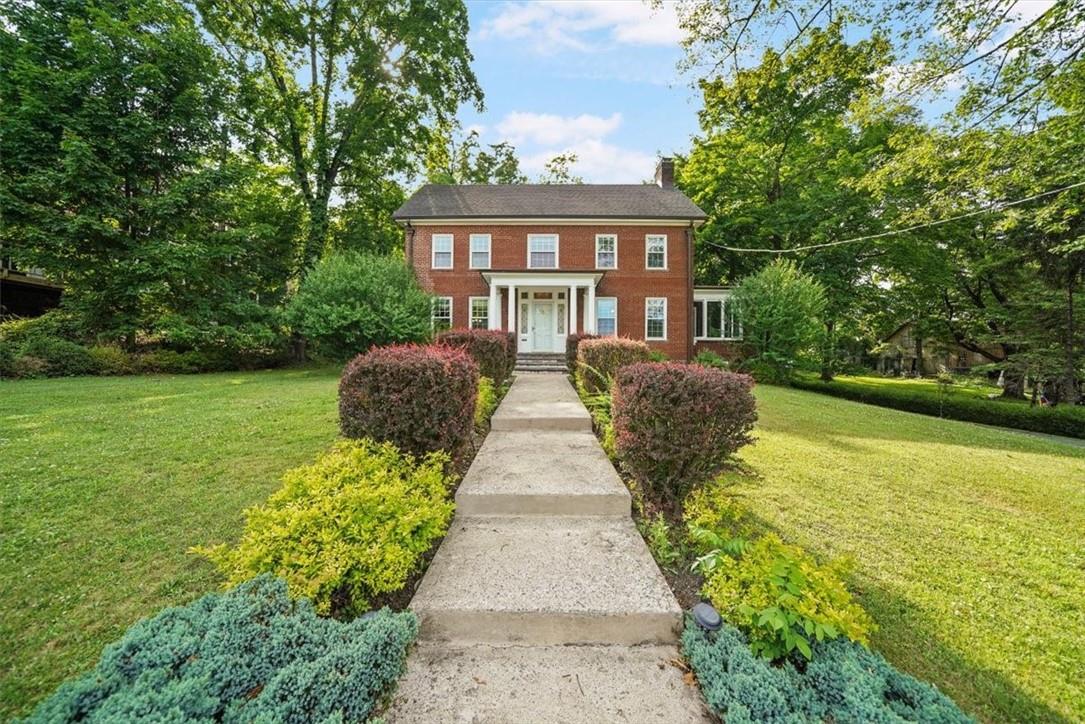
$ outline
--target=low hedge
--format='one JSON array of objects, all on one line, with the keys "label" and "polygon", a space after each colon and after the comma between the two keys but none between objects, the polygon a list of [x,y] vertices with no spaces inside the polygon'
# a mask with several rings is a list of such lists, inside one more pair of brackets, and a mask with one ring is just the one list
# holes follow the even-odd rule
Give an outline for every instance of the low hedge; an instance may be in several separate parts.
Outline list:
[{"label": "low hedge", "polygon": [[475,361],[478,366],[480,375],[489,378],[497,385],[503,384],[511,374],[515,361],[515,353],[509,354],[509,336],[507,332],[492,330],[470,329],[456,329],[441,332],[436,335],[435,342],[466,351]]},{"label": "low hedge", "polygon": [[489,377],[480,377],[474,417],[475,428],[483,432],[488,426],[491,418],[499,403],[497,391],[493,382]]},{"label": "low hedge", "polygon": [[268,572],[286,580],[293,596],[311,599],[319,613],[355,613],[367,610],[375,596],[400,590],[420,564],[424,555],[446,533],[454,508],[450,495],[451,482],[444,473],[449,458],[443,453],[434,453],[419,461],[401,453],[392,445],[365,440],[340,442],[310,466],[297,468],[284,474],[283,485],[266,503],[246,510],[246,526],[237,545],[194,549],[214,561],[232,584]]},{"label": "low hedge", "polygon": [[860,402],[906,411],[964,421],[1072,437],[1085,438],[1085,407],[1068,405],[1049,407],[1032,406],[1018,402],[985,399],[949,394],[940,400],[936,391],[895,390],[851,383],[845,380],[824,381],[799,376],[790,383],[797,388]]},{"label": "low hedge", "polygon": [[626,338],[614,337],[604,337],[582,340],[577,346],[577,381],[586,392],[593,393],[605,390],[620,368],[629,365],[650,360],[651,350],[645,342]]},{"label": "low hedge", "polygon": [[[613,389],[611,412],[616,440],[616,451],[621,464],[640,484],[645,493],[674,507],[693,486],[704,483],[720,472],[738,449],[752,441],[750,434],[757,417],[751,379],[747,376],[691,364],[673,363],[639,363],[618,368]],[[586,344],[581,347],[582,360],[587,352]]]},{"label": "low hedge", "polygon": [[409,646],[416,636],[418,625],[414,614],[384,611],[347,623],[319,617],[307,601],[290,600],[285,583],[264,575],[223,594],[209,594],[188,605],[165,610],[132,626],[120,640],[106,647],[95,669],[65,684],[35,709],[27,722],[121,721],[283,722],[368,721],[403,671]]},{"label": "low hedge", "polygon": [[592,339],[600,339],[598,335],[583,333],[576,333],[567,335],[566,340],[566,345],[565,356],[567,368],[570,373],[574,373],[577,371],[578,349],[581,341]]},{"label": "low hedge", "polygon": [[473,427],[479,374],[477,365],[465,351],[441,345],[398,345],[374,349],[357,357],[346,366],[339,384],[340,431],[348,438],[368,437],[381,442],[391,442],[404,452],[420,457],[429,453],[443,450],[455,457],[462,453],[470,440]]},{"label": "low hedge", "polygon": [[87,375],[96,374],[99,368],[95,359],[87,348],[79,344],[61,338],[36,336],[24,343],[19,350],[20,356],[36,358],[44,363],[44,374],[50,377]]},{"label": "low hedge", "polygon": [[952,701],[933,686],[896,670],[881,656],[856,643],[840,639],[815,644],[813,661],[786,660],[779,666],[753,654],[746,639],[740,631],[726,624],[717,632],[707,633],[688,619],[682,637],[683,652],[693,669],[709,707],[728,724],[815,722],[917,722],[962,723],[972,721]]}]

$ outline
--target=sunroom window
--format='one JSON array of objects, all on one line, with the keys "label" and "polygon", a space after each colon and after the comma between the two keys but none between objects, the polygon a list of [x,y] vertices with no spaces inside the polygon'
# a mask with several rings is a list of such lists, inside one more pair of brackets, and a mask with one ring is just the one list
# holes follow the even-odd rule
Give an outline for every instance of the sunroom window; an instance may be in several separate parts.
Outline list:
[{"label": "sunroom window", "polygon": [[742,332],[733,302],[729,298],[698,299],[694,302],[695,320],[695,338],[709,340],[729,340],[742,338]]}]

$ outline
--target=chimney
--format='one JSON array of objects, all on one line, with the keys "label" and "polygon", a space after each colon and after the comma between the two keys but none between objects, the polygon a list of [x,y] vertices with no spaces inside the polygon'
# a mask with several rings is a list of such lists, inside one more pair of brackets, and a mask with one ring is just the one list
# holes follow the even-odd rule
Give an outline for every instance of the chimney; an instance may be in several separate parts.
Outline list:
[{"label": "chimney", "polygon": [[674,160],[670,157],[661,157],[658,162],[655,172],[655,183],[663,189],[674,189]]}]

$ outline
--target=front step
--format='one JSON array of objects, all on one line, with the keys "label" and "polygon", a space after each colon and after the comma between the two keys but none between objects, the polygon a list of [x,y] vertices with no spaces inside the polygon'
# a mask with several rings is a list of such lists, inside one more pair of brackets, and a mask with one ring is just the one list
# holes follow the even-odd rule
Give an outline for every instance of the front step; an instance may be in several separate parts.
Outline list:
[{"label": "front step", "polygon": [[631,519],[607,517],[458,517],[441,545],[409,607],[419,615],[422,639],[432,641],[547,645],[562,644],[635,644],[676,642],[682,611]]},{"label": "front step", "polygon": [[591,431],[591,418],[568,381],[565,375],[552,372],[519,376],[491,419],[491,431],[518,430],[558,430]]},{"label": "front step", "polygon": [[595,724],[599,722],[710,722],[696,688],[685,683],[682,672],[672,664],[678,654],[673,646],[618,647],[614,646],[557,646],[535,647],[481,645],[464,647],[433,646],[421,642],[413,651],[404,677],[400,680],[387,720],[392,724],[428,724],[432,722],[486,722],[496,724],[521,724],[525,722],[562,722],[566,724]]},{"label": "front step", "polygon": [[578,515],[629,516],[632,498],[591,432],[513,431],[495,431],[488,435],[456,493],[457,513],[464,516],[489,515]]},{"label": "front step", "polygon": [[518,355],[514,371],[519,372],[554,372],[567,373],[567,368],[564,355],[558,354],[525,353]]}]

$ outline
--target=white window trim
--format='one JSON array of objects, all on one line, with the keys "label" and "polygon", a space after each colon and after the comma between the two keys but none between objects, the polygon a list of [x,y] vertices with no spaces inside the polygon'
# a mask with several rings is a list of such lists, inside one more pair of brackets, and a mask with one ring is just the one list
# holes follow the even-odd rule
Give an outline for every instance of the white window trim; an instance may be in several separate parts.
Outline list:
[{"label": "white window trim", "polygon": [[[558,234],[551,234],[543,233],[541,234],[528,234],[526,245],[526,267],[529,269],[552,269],[556,270],[560,268],[560,238]],[[540,237],[553,238],[555,243],[554,248],[555,262],[553,267],[534,267],[531,263],[531,239]]]},{"label": "white window trim", "polygon": [[[433,301],[442,300],[448,300],[449,316],[449,329],[454,329],[454,300],[452,296],[436,296]],[[434,310],[431,306],[431,330],[435,328],[435,317]]]},{"label": "white window trim", "polygon": [[[668,313],[668,299],[665,297],[645,297],[645,322],[644,333],[646,341],[667,341]],[[655,301],[663,301],[663,337],[650,337],[648,334],[648,320],[649,322],[648,311],[649,303]]]},{"label": "white window trim", "polygon": [[[669,238],[667,234],[645,234],[645,269],[649,271],[667,271],[669,266],[668,252]],[[649,264],[649,238],[663,238],[663,267],[651,267]]]},{"label": "white window trim", "polygon": [[[601,233],[595,235],[595,269],[617,270],[618,266],[618,235],[615,233]],[[614,262],[613,266],[607,267],[603,267],[599,265],[599,256],[600,252],[599,243],[601,237],[612,237],[614,240],[614,248],[613,252],[614,258]]]},{"label": "white window trim", "polygon": [[[741,341],[744,337],[741,322],[736,325],[738,336],[727,336],[713,337],[707,336],[708,313],[706,305],[700,328],[695,330],[694,341]],[[732,303],[732,295],[728,293],[710,293],[695,293],[694,303],[724,303],[724,309]],[[726,326],[725,318],[721,309],[721,333]],[[694,309],[694,319],[696,319],[696,313]]]},{"label": "white window trim", "polygon": [[481,301],[486,303],[487,310],[485,320],[485,325],[478,329],[489,329],[490,318],[492,311],[490,308],[490,298],[487,296],[470,296],[468,302],[468,320],[467,328],[473,328],[472,325],[474,314],[474,305],[475,301]]},{"label": "white window trim", "polygon": [[[492,235],[488,233],[474,233],[469,235],[469,269],[490,269],[492,264]],[[486,242],[486,257],[487,261],[485,266],[474,266],[474,254],[476,253],[473,248],[473,241],[477,238],[485,238]]]},{"label": "white window trim", "polygon": [[614,304],[614,335],[616,338],[619,334],[618,329],[618,315],[619,299],[615,296],[601,296],[595,298],[596,304],[596,309],[591,311],[595,316],[595,331],[598,332],[598,321],[600,318],[598,315],[598,305],[601,300],[613,300]]},{"label": "white window trim", "polygon": [[[454,238],[454,234],[445,233],[431,235],[431,269],[447,270],[454,269],[454,249],[455,245]],[[449,266],[436,266],[436,241],[438,237],[442,238],[447,237],[450,241],[450,262]]]}]

